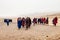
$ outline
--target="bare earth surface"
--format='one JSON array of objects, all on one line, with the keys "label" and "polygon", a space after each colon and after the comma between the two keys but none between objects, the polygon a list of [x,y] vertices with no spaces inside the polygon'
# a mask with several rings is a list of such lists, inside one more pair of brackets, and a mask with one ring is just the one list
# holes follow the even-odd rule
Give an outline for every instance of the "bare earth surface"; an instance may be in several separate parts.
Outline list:
[{"label": "bare earth surface", "polygon": [[18,30],[17,25],[14,23],[10,23],[10,26],[6,26],[6,24],[2,23],[0,23],[0,40],[60,40],[60,26],[56,26],[55,28],[55,26],[43,25],[38,24],[34,26],[32,25],[30,29],[26,30],[24,29],[26,28],[20,28],[22,29]]}]

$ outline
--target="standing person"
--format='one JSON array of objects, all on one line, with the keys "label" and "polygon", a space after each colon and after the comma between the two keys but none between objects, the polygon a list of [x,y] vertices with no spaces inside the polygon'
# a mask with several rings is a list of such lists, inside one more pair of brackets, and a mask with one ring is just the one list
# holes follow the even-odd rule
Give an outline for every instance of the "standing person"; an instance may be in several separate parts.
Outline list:
[{"label": "standing person", "polygon": [[45,19],[41,18],[41,23],[44,24],[44,20]]},{"label": "standing person", "polygon": [[25,18],[23,16],[22,21],[22,25],[24,28],[25,24]]},{"label": "standing person", "polygon": [[48,23],[48,18],[47,16],[46,23],[47,25]]},{"label": "standing person", "polygon": [[22,21],[20,16],[17,20],[18,29],[20,29],[22,24]]},{"label": "standing person", "polygon": [[53,24],[56,26],[58,19],[56,16],[53,20]]},{"label": "standing person", "polygon": [[46,23],[46,18],[42,18],[43,25],[44,24]]},{"label": "standing person", "polygon": [[40,18],[38,18],[38,25],[40,22]]},{"label": "standing person", "polygon": [[40,18],[40,24],[43,24],[42,18]]},{"label": "standing person", "polygon": [[33,21],[34,25],[37,24],[37,18],[34,18]]},{"label": "standing person", "polygon": [[26,19],[26,31],[29,27],[30,29],[31,24],[31,20],[28,16]]},{"label": "standing person", "polygon": [[45,24],[46,23],[46,19],[44,17],[43,19],[43,24]]}]

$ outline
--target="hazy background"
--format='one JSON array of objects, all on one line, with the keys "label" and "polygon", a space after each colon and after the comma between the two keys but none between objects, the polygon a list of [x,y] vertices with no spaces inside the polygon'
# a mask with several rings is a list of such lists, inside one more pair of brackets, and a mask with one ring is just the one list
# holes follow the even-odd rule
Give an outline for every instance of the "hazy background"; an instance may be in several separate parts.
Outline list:
[{"label": "hazy background", "polygon": [[[14,17],[21,16],[34,15],[37,13],[37,14],[41,14],[41,15],[46,14],[50,14],[48,13],[44,13],[42,14],[42,12],[58,12],[60,11],[60,0],[0,0],[0,17]],[[51,14],[52,14],[53,13],[51,13]]]}]

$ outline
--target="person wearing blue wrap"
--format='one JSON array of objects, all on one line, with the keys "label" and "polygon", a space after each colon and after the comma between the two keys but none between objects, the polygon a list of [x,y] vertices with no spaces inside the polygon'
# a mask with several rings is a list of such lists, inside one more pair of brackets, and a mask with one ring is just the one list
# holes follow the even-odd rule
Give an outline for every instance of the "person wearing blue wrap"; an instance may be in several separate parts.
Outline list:
[{"label": "person wearing blue wrap", "polygon": [[17,25],[19,30],[20,29],[22,25],[22,21],[20,16],[17,20]]},{"label": "person wearing blue wrap", "polygon": [[4,19],[4,22],[8,24],[6,25],[9,26],[9,23],[12,22],[12,19]]}]

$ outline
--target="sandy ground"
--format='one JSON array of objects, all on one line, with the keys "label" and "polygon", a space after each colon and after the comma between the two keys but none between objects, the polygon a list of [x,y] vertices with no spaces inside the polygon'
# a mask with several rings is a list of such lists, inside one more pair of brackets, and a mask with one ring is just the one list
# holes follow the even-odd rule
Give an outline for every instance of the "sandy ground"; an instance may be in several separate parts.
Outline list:
[{"label": "sandy ground", "polygon": [[13,23],[10,23],[10,26],[6,26],[6,24],[4,23],[0,23],[0,40],[60,40],[60,26],[56,26],[55,28],[55,26],[43,25],[38,24],[34,26],[32,25],[30,29],[26,30],[24,29],[26,28],[22,28],[19,30],[18,31],[17,24]]},{"label": "sandy ground", "polygon": [[[24,30],[27,28],[21,28],[19,31],[16,23],[17,21],[16,22],[17,18],[13,18],[13,23],[9,23],[11,24],[8,26],[4,23],[4,19],[2,18],[0,18],[0,40],[60,40],[60,13],[59,16],[57,14],[58,19],[58,23],[57,26],[53,26],[52,23],[52,19],[57,15],[51,16],[48,15],[49,19],[49,24],[47,25],[38,24],[34,26],[35,25],[31,25],[31,28],[27,30]],[[36,15],[35,17],[37,17]],[[39,17],[39,16],[38,15],[38,17]],[[32,17],[31,18],[32,20]]]}]

